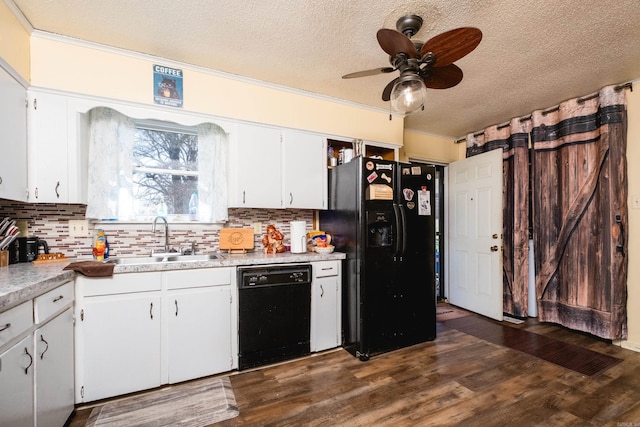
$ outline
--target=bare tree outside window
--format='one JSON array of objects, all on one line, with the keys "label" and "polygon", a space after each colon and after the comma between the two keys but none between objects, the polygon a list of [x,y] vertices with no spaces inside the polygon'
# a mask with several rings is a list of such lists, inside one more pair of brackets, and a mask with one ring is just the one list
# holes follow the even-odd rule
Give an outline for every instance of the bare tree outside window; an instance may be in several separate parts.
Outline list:
[{"label": "bare tree outside window", "polygon": [[134,147],[134,193],[137,215],[165,215],[178,216],[188,214],[190,198],[193,192],[197,192],[198,174],[198,139],[195,129],[193,133],[170,131],[144,126],[138,126],[136,133],[136,139]]}]

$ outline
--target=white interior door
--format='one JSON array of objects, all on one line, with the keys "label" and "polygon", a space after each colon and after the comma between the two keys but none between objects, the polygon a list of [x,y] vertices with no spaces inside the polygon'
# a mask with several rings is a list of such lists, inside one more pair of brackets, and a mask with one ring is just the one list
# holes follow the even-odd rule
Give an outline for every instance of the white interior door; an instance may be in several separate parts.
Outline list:
[{"label": "white interior door", "polygon": [[502,148],[491,151],[450,164],[448,168],[448,204],[449,244],[448,269],[449,299],[452,304],[497,320],[503,320],[502,243],[502,191],[503,185],[502,162]]}]

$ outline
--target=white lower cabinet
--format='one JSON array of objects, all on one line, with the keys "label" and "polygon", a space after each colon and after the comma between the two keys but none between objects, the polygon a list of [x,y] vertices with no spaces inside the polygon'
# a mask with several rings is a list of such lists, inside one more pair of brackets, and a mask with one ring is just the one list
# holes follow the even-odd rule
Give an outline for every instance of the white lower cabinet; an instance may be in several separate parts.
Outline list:
[{"label": "white lower cabinet", "polygon": [[163,288],[167,291],[165,295],[166,333],[164,337],[167,373],[163,377],[163,382],[174,383],[210,375],[230,370],[234,367],[232,352],[232,297],[231,292],[232,274],[236,271],[229,268],[212,268],[208,269],[179,270],[163,273]]},{"label": "white lower cabinet", "polygon": [[63,426],[74,409],[74,379],[73,344],[73,312],[71,306],[55,318],[37,329],[34,334],[35,344],[35,377],[36,387],[35,404],[36,426]]},{"label": "white lower cabinet", "polygon": [[231,353],[231,292],[228,286],[209,289],[184,290],[172,292],[166,300],[168,316],[167,340],[168,354],[168,383],[174,383],[210,375],[219,372],[223,372],[231,369],[232,362]]},{"label": "white lower cabinet", "polygon": [[77,277],[76,332],[76,403],[87,402],[210,375],[234,368],[232,322],[231,268],[201,269],[138,273],[118,273],[108,278]]},{"label": "white lower cabinet", "polygon": [[145,292],[140,294],[128,294],[86,298],[83,302],[80,317],[83,338],[82,342],[83,350],[82,360],[83,370],[81,374],[83,380],[78,391],[82,401],[90,401],[160,386],[160,297],[157,293]]},{"label": "white lower cabinet", "polygon": [[0,426],[55,426],[63,426],[72,412],[74,405],[73,310],[73,283],[69,282],[48,292],[0,314]]},{"label": "white lower cabinet", "polygon": [[25,427],[34,427],[33,401],[34,397],[33,382],[34,378],[33,353],[33,342],[32,335],[29,335],[0,355],[0,426]]},{"label": "white lower cabinet", "polygon": [[311,263],[312,267],[311,326],[311,351],[315,352],[337,347],[341,344],[341,266],[340,261],[320,261]]}]

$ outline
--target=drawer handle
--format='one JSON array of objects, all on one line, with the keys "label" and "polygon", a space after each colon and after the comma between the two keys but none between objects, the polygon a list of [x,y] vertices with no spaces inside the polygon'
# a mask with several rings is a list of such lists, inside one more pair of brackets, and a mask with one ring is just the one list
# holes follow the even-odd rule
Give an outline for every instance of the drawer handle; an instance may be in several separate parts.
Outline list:
[{"label": "drawer handle", "polygon": [[331,270],[334,268],[332,267],[323,267],[325,268],[321,268],[321,270],[326,271]]},{"label": "drawer handle", "polygon": [[27,347],[25,347],[25,354],[30,357],[30,362],[28,366],[25,369],[25,375],[28,374],[28,370],[33,364],[33,358],[28,351]]},{"label": "drawer handle", "polygon": [[1,329],[0,327],[0,332],[4,331],[11,327],[11,323],[6,323]]},{"label": "drawer handle", "polygon": [[40,356],[41,360],[43,359],[44,354],[48,351],[48,347],[49,345],[47,341],[43,338],[43,335],[41,335],[40,338],[41,342],[45,343],[46,347],[44,351],[42,352]]},{"label": "drawer handle", "polygon": [[53,301],[54,303],[59,301],[63,299],[64,298],[63,295],[61,295],[53,299]]}]

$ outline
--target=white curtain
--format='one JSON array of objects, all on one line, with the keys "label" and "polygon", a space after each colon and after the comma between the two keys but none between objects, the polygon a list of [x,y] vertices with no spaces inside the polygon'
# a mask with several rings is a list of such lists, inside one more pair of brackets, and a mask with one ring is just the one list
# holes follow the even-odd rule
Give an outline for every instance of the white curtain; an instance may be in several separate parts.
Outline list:
[{"label": "white curtain", "polygon": [[[90,111],[90,135],[88,161],[88,201],[86,217],[96,219],[135,220],[133,189],[133,149],[136,129],[134,120],[110,108],[97,107]],[[227,152],[227,135],[221,127],[211,123],[198,125],[198,220],[202,222],[223,222],[228,221],[226,160]]]},{"label": "white curtain", "polygon": [[134,122],[129,118],[109,108],[98,107],[90,110],[90,138],[88,154],[88,201],[86,214],[87,218],[102,219],[132,219],[133,213],[132,186],[133,156],[132,156],[135,133]]},{"label": "white curtain", "polygon": [[226,222],[228,218],[227,193],[227,173],[226,169],[227,147],[226,133],[217,125],[206,123],[198,126],[198,168],[199,172],[198,183],[198,213],[199,220],[205,222]]}]

